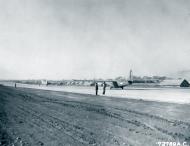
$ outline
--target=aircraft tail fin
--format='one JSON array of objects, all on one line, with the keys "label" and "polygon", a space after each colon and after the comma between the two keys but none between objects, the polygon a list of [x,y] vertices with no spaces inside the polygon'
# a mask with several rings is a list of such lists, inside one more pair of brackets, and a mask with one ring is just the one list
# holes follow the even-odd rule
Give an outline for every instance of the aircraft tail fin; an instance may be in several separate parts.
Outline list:
[{"label": "aircraft tail fin", "polygon": [[119,86],[117,82],[115,81],[113,81],[113,84],[114,88],[119,88]]}]

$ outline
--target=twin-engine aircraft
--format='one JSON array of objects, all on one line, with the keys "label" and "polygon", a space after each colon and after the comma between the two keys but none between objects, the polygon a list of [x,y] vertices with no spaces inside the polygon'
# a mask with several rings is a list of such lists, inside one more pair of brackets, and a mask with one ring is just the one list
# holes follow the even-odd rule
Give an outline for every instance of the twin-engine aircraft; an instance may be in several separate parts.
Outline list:
[{"label": "twin-engine aircraft", "polygon": [[128,83],[120,85],[119,85],[117,81],[112,81],[112,84],[114,85],[110,86],[110,89],[122,89],[123,90],[125,86],[127,86],[132,85],[132,81],[129,81],[128,79]]},{"label": "twin-engine aircraft", "polygon": [[99,81],[93,81],[95,82],[99,82],[97,83],[101,82],[100,83],[104,82],[111,87],[109,88],[112,89],[122,89],[123,90],[125,86],[129,86],[133,84],[133,79],[132,70],[130,70],[129,76],[129,80],[128,78],[127,82],[120,84],[115,80],[111,80],[105,81],[107,80],[101,81],[103,80]]}]

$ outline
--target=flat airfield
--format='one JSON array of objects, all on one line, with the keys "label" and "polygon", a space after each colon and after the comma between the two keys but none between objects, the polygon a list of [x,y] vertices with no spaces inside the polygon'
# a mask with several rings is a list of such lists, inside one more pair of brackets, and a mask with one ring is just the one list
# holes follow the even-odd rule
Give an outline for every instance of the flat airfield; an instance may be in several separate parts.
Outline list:
[{"label": "flat airfield", "polygon": [[52,91],[35,89],[0,86],[0,145],[11,145],[20,146],[29,145],[36,146],[40,145],[55,146],[83,146],[87,145],[118,146],[122,145],[139,146],[154,146],[158,145],[158,142],[186,142],[190,145],[190,104],[182,104],[161,102],[122,98],[117,98],[105,96],[97,96],[89,94],[83,94],[60,91]]}]

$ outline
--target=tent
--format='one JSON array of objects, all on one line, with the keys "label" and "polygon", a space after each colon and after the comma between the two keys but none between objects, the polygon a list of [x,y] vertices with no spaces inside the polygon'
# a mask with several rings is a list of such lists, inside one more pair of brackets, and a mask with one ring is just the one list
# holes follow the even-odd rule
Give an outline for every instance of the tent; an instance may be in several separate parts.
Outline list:
[{"label": "tent", "polygon": [[189,82],[185,79],[181,82],[180,87],[190,87],[190,86]]}]

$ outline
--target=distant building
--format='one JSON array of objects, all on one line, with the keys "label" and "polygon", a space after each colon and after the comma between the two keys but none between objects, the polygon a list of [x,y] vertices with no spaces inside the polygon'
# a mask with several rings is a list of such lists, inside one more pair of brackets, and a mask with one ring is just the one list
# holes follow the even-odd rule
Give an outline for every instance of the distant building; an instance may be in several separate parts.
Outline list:
[{"label": "distant building", "polygon": [[190,87],[190,85],[188,81],[184,79],[181,83],[180,86],[181,87]]},{"label": "distant building", "polygon": [[184,80],[180,79],[176,80],[164,80],[158,85],[163,86],[170,86],[183,87],[190,87],[190,86],[189,82],[185,79]]},{"label": "distant building", "polygon": [[167,80],[169,79],[165,80],[162,81],[162,83],[161,81],[159,85],[164,86],[180,86],[180,85],[182,82],[182,80],[175,80],[177,79],[173,80],[174,79],[170,80],[171,79]]},{"label": "distant building", "polygon": [[48,81],[46,80],[41,80],[41,84],[44,85],[48,85]]}]

